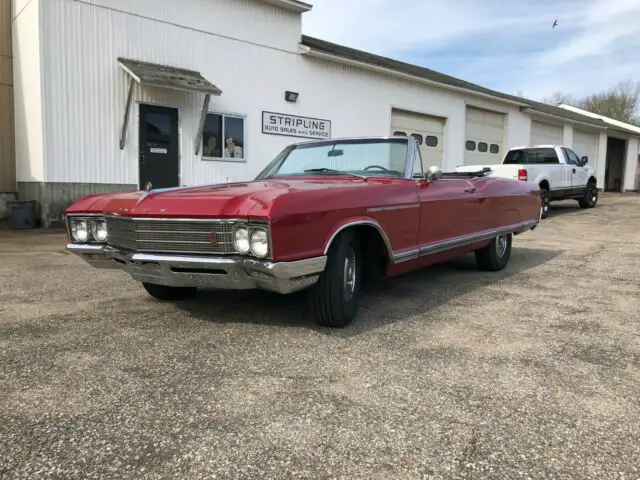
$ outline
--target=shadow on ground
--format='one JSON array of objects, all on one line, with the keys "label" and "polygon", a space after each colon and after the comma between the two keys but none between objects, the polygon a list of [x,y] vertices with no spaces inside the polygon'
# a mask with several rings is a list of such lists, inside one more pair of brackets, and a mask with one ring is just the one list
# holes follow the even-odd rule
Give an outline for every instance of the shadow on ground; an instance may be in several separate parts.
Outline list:
[{"label": "shadow on ground", "polygon": [[177,307],[196,318],[212,322],[261,324],[310,328],[326,334],[345,338],[392,324],[433,309],[484,286],[493,284],[542,265],[563,253],[562,250],[529,249],[520,247],[513,250],[509,266],[501,272],[484,272],[477,270],[473,254],[467,255],[457,260],[414,271],[399,277],[380,281],[371,293],[361,298],[359,317],[344,329],[330,329],[319,326],[309,317],[308,291],[299,292],[285,296],[263,291],[226,291],[202,290],[195,299],[178,303]]}]

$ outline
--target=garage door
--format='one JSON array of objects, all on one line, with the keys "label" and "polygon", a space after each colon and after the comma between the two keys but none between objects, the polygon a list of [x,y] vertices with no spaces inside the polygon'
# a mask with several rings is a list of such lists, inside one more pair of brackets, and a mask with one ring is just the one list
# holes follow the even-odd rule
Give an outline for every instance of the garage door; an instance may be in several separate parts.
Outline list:
[{"label": "garage door", "polygon": [[466,112],[465,146],[464,165],[483,165],[500,163],[504,154],[504,150],[503,146],[505,125],[505,114],[473,107],[467,107]]},{"label": "garage door", "polygon": [[577,130],[574,130],[574,135],[572,148],[580,157],[584,156],[588,157],[589,164],[595,166],[597,157],[598,145],[598,133],[594,133]]},{"label": "garage door", "polygon": [[444,130],[445,118],[398,110],[393,110],[391,122],[391,135],[413,136],[419,144],[423,161],[423,165],[425,170],[431,166],[437,166],[443,169],[443,150]]},{"label": "garage door", "polygon": [[531,121],[531,145],[561,145],[563,140],[563,127],[536,121]]}]

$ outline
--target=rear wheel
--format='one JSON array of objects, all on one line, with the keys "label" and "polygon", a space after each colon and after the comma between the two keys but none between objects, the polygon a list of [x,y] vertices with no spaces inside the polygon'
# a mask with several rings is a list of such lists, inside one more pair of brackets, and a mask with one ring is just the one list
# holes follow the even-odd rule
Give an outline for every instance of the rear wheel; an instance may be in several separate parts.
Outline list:
[{"label": "rear wheel", "polygon": [[318,282],[311,291],[311,312],[317,323],[324,326],[336,328],[342,328],[351,322],[357,315],[359,299],[362,282],[362,263],[360,246],[355,232],[347,230],[339,235],[330,248],[325,269],[320,275]]},{"label": "rear wheel", "polygon": [[508,264],[510,257],[512,242],[512,234],[508,234],[493,238],[489,244],[482,249],[475,252],[476,262],[479,269],[486,271],[498,271],[504,269]]},{"label": "rear wheel", "polygon": [[540,186],[541,196],[541,219],[547,218],[549,211],[550,204],[550,200],[549,189],[545,186]]},{"label": "rear wheel", "polygon": [[584,195],[578,202],[581,208],[593,208],[596,206],[598,199],[598,192],[596,186],[596,182],[591,181],[587,184]]},{"label": "rear wheel", "polygon": [[142,285],[149,295],[159,300],[168,301],[178,301],[193,297],[197,292],[197,287],[173,287],[143,282]]}]

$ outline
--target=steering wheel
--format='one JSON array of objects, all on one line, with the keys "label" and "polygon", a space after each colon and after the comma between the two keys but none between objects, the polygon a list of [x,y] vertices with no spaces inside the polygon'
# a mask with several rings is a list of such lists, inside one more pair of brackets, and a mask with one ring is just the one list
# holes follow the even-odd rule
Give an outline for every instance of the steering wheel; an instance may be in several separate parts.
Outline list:
[{"label": "steering wheel", "polygon": [[376,165],[370,165],[365,168],[364,171],[368,171],[371,169],[376,168],[386,172],[389,172],[390,170],[382,166]]}]

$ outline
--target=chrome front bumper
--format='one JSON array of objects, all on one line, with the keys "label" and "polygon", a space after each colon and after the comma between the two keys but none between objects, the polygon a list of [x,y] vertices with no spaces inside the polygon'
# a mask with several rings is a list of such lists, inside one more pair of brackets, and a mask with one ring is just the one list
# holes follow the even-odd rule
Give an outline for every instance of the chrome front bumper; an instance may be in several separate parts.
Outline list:
[{"label": "chrome front bumper", "polygon": [[275,262],[238,256],[205,256],[135,253],[122,251],[109,246],[69,244],[65,248],[96,268],[105,269],[123,269],[135,280],[148,283],[179,287],[192,287],[243,290],[250,289],[262,289],[284,294],[291,293],[308,287],[316,283],[320,274],[324,270],[327,258],[323,256],[291,262]]}]

